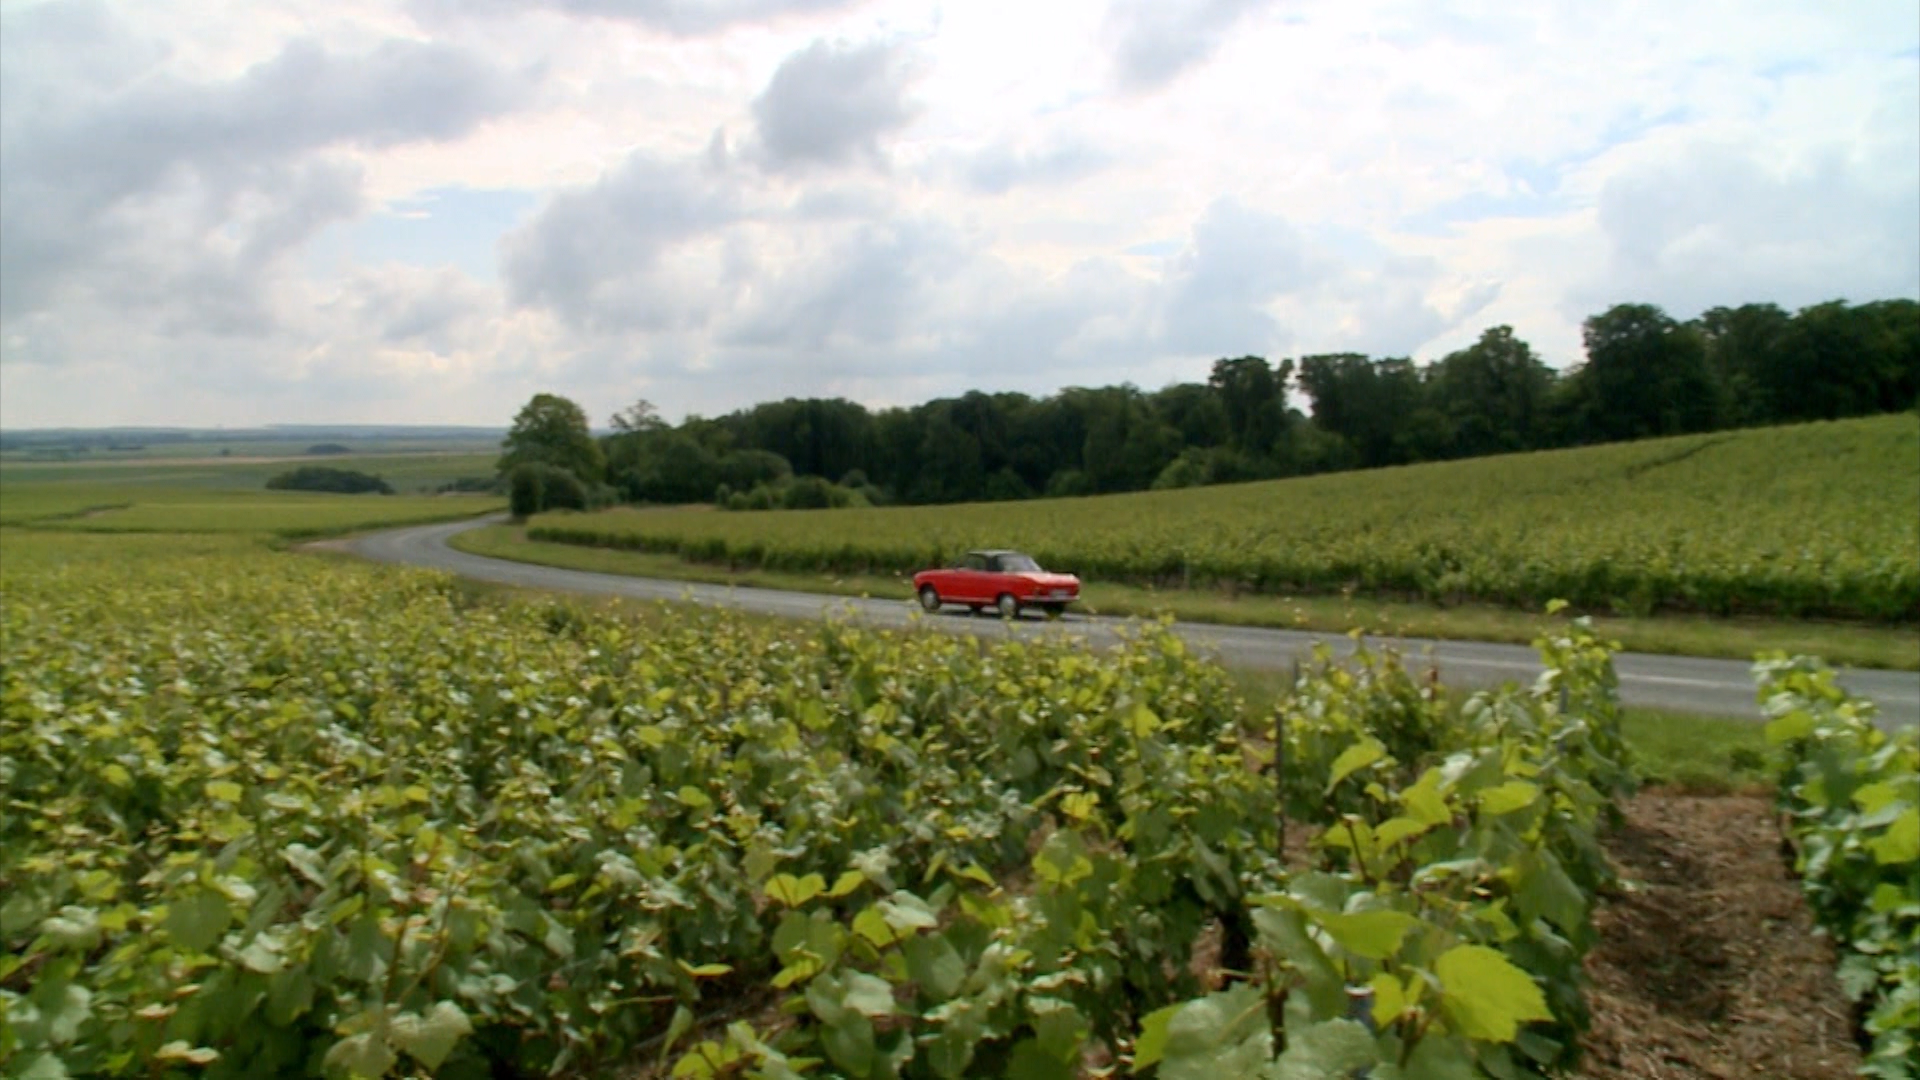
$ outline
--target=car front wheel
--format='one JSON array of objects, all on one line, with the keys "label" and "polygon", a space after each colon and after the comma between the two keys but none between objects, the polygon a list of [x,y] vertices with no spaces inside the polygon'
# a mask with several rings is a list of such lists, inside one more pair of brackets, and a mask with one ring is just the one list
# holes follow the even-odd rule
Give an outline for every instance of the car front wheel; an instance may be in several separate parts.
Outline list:
[{"label": "car front wheel", "polygon": [[1012,594],[1004,593],[997,598],[996,605],[997,612],[1002,618],[1009,619],[1017,618],[1020,612],[1020,603]]},{"label": "car front wheel", "polygon": [[928,585],[921,588],[918,595],[920,604],[925,611],[932,613],[939,611],[942,602],[937,592],[932,586]]}]

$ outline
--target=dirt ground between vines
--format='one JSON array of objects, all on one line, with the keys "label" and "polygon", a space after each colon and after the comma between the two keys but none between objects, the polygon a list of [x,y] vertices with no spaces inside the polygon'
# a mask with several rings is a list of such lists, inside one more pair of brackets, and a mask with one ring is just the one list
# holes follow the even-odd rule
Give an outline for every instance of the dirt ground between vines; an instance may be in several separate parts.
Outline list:
[{"label": "dirt ground between vines", "polygon": [[1782,837],[1765,796],[1704,796],[1653,788],[1628,801],[1625,826],[1605,841],[1629,890],[1603,900],[1595,915],[1600,941],[1587,960],[1593,1020],[1581,1066],[1572,1075],[1590,1080],[1727,1080],[1764,1077],[1797,1080],[1854,1077],[1859,1061],[1849,1003],[1834,978],[1835,957],[1831,940],[1816,934],[1806,905],[1782,855]]}]

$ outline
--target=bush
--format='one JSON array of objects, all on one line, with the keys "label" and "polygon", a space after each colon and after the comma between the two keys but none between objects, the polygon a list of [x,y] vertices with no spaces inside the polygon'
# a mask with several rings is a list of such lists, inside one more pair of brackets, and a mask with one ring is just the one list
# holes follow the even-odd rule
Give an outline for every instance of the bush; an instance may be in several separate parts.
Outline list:
[{"label": "bush", "polygon": [[348,454],[352,452],[350,447],[339,443],[322,443],[309,446],[305,451],[306,455],[317,456],[327,456]]},{"label": "bush", "polygon": [[588,489],[571,471],[543,463],[530,463],[515,466],[508,475],[510,509],[513,516],[522,519],[547,510],[566,509],[583,510],[589,507]]},{"label": "bush", "polygon": [[355,471],[317,466],[303,466],[270,478],[265,485],[269,489],[351,494],[371,493],[392,494],[394,489],[380,477]]}]

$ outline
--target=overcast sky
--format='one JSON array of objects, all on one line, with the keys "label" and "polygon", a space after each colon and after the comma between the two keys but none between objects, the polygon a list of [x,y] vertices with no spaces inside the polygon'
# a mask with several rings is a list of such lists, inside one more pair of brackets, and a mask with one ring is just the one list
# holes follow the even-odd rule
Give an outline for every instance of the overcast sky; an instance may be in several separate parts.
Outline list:
[{"label": "overcast sky", "polygon": [[1920,296],[1920,6],[1911,1],[1403,3],[1231,0],[296,0],[0,2],[0,426],[390,422],[503,424],[536,391],[571,395],[597,423],[639,397],[673,420],[787,396],[843,396],[879,407],[965,391],[1201,380],[1216,356],[1351,351],[1434,359],[1505,322],[1558,368],[1580,361],[1579,322],[1616,301],[1653,301],[1683,319],[1713,305]]}]

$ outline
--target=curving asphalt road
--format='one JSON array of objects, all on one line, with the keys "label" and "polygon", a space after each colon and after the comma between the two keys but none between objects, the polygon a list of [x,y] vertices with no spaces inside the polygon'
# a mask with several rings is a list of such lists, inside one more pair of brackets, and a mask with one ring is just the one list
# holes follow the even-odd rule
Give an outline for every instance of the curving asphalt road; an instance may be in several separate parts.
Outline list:
[{"label": "curving asphalt road", "polygon": [[[977,634],[1066,635],[1097,645],[1112,644],[1125,620],[1072,615],[1053,624],[1034,617],[1010,623],[957,611],[924,617],[913,604],[896,600],[864,600],[768,589],[729,587],[554,568],[467,554],[447,546],[449,536],[497,521],[498,517],[373,533],[341,543],[343,548],[375,561],[427,567],[497,584],[650,600],[687,601],[779,616],[815,619],[831,611],[876,626],[903,627],[917,623],[944,630]],[[1621,653],[1614,659],[1622,698],[1627,704],[1711,715],[1761,717],[1747,662],[1633,653]],[[1185,640],[1230,666],[1280,671],[1307,657],[1314,643],[1327,642],[1340,654],[1351,653],[1354,644],[1342,635],[1181,622],[1174,628]],[[1532,649],[1513,645],[1416,639],[1378,639],[1435,664],[1449,683],[1492,685],[1507,681],[1530,682],[1542,669]],[[1920,673],[1842,668],[1839,680],[1852,692],[1877,702],[1884,727],[1920,724]]]}]

